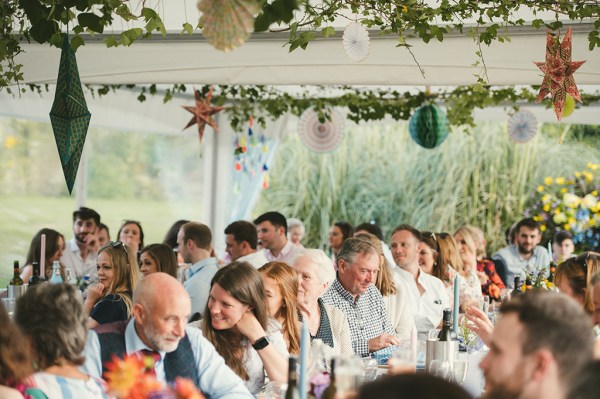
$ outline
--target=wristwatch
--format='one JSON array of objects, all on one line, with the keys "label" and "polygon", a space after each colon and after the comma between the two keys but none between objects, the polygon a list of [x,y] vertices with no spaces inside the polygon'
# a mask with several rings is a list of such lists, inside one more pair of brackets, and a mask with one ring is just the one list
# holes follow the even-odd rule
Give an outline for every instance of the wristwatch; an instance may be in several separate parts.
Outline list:
[{"label": "wristwatch", "polygon": [[263,349],[267,346],[268,346],[270,342],[267,336],[264,336],[255,341],[255,343],[251,345],[256,351]]}]

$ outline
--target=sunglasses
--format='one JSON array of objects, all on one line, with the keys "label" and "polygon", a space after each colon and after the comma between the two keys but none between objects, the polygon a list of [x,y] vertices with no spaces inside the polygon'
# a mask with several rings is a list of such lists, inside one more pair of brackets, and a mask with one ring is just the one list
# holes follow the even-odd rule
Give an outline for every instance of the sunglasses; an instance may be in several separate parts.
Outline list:
[{"label": "sunglasses", "polygon": [[128,256],[128,253],[126,245],[121,241],[110,241],[105,244],[105,247],[119,248],[119,247],[123,249],[125,252],[126,256]]}]

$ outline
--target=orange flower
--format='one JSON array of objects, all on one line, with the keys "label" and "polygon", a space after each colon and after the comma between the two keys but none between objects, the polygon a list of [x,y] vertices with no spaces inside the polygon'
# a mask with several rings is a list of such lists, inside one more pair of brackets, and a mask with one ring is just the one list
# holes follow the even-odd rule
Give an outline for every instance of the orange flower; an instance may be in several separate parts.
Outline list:
[{"label": "orange flower", "polygon": [[108,384],[111,391],[118,397],[125,397],[135,384],[142,376],[144,367],[142,359],[135,356],[127,356],[120,360],[117,356],[113,355],[112,361],[106,364],[107,371],[104,376],[104,377]]},{"label": "orange flower", "polygon": [[177,399],[204,399],[204,395],[200,392],[197,389],[191,380],[179,377],[175,378],[175,392],[177,396]]}]

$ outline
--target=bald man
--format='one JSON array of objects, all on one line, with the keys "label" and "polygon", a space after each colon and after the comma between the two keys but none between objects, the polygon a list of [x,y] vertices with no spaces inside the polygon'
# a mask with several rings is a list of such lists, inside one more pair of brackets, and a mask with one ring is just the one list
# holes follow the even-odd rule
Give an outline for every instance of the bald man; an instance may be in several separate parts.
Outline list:
[{"label": "bald man", "polygon": [[102,325],[94,330],[90,330],[84,352],[86,360],[82,370],[95,377],[101,378],[104,363],[112,358],[113,354],[120,357],[143,350],[157,351],[161,358],[155,364],[155,370],[158,381],[165,383],[173,383],[176,377],[184,377],[192,380],[203,393],[212,398],[253,398],[242,381],[224,362],[222,358],[202,335],[199,329],[186,325],[191,312],[191,301],[185,289],[176,279],[165,273],[154,273],[147,276],[138,284],[133,294],[133,318],[127,322],[120,322]]}]

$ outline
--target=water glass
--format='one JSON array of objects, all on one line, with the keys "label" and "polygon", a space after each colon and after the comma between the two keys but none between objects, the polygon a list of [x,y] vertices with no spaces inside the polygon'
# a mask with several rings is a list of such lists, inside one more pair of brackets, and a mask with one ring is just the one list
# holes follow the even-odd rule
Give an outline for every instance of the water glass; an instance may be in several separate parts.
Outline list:
[{"label": "water glass", "polygon": [[336,376],[337,394],[341,397],[351,397],[357,393],[363,376],[363,363],[360,357],[355,355],[351,356],[340,356],[335,358],[335,370]]},{"label": "water glass", "polygon": [[16,298],[1,298],[4,306],[7,311],[10,318],[14,317],[13,316],[16,302]]},{"label": "water glass", "polygon": [[454,378],[453,370],[452,370],[450,362],[446,360],[435,359],[431,362],[429,372],[430,374],[444,379],[450,381],[452,381]]},{"label": "water glass", "polygon": [[284,399],[287,389],[287,383],[281,382],[270,381],[266,386],[264,392],[264,399]]},{"label": "water glass", "polygon": [[365,357],[367,358],[362,358],[363,366],[363,382],[369,382],[375,380],[378,374],[378,369],[379,365],[376,359],[369,357]]},{"label": "water glass", "polygon": [[400,374],[415,373],[417,364],[416,358],[416,354],[410,342],[404,342],[396,346],[396,349],[388,362],[390,374]]},{"label": "water glass", "polygon": [[428,333],[428,339],[433,340],[439,339],[438,338],[439,334],[441,330],[442,329],[436,328],[432,329],[430,329]]}]

